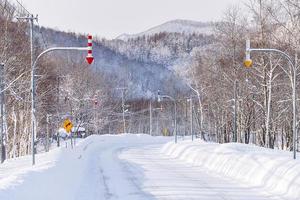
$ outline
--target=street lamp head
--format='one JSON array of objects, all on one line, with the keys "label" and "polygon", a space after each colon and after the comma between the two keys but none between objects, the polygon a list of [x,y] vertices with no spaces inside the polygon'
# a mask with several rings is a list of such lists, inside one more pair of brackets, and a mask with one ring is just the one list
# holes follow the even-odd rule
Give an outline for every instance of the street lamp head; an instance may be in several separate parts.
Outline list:
[{"label": "street lamp head", "polygon": [[250,40],[247,39],[246,42],[246,57],[244,61],[244,66],[248,68],[252,66],[253,62],[252,63],[250,52],[251,54],[250,45]]},{"label": "street lamp head", "polygon": [[158,102],[161,102],[161,97],[160,90],[158,90],[157,93],[157,98]]},{"label": "street lamp head", "polygon": [[250,59],[245,59],[244,62],[244,66],[248,68],[252,67],[253,61]]}]

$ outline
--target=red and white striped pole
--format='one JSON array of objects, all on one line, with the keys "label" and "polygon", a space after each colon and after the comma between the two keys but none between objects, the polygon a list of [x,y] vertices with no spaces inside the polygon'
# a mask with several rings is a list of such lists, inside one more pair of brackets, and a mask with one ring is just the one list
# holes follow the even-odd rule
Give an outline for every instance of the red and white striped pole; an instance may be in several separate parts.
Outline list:
[{"label": "red and white striped pole", "polygon": [[88,35],[88,54],[86,58],[86,60],[88,64],[92,64],[92,63],[94,59],[92,53],[92,35]]}]

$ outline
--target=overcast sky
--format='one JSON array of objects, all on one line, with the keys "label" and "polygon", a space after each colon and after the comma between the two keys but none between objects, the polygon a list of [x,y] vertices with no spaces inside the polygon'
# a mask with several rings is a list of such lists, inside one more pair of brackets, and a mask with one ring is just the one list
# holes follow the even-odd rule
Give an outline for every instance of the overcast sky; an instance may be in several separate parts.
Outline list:
[{"label": "overcast sky", "polygon": [[213,21],[221,19],[223,13],[228,6],[239,3],[242,0],[85,0],[19,0],[31,13],[39,15],[39,24],[47,27],[56,28],[66,31],[72,31],[84,33],[90,33],[109,38],[114,38],[124,33],[138,33],[146,30],[152,27],[174,19],[187,19],[199,21]]}]

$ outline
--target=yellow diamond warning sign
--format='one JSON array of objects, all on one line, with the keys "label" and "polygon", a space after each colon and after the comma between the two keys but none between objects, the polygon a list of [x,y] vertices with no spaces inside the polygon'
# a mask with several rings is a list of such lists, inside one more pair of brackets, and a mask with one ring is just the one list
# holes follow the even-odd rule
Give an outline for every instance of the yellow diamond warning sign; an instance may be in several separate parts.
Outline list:
[{"label": "yellow diamond warning sign", "polygon": [[66,119],[63,124],[63,128],[65,129],[67,133],[70,133],[73,126],[72,122],[68,119]]}]

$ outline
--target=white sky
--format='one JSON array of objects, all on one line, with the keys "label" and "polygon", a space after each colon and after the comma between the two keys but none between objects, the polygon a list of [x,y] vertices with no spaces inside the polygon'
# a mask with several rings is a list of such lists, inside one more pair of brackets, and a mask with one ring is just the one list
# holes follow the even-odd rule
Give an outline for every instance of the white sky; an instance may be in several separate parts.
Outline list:
[{"label": "white sky", "polygon": [[[221,19],[223,13],[228,6],[242,2],[239,0],[90,0],[86,1],[82,0],[19,0],[31,13],[39,15],[39,24],[43,26],[60,29],[66,31],[72,31],[97,35],[108,38],[114,38],[124,33],[138,33],[146,30],[152,27],[174,19],[186,19],[200,21],[213,21]],[[10,0],[13,2],[16,0]]]}]

